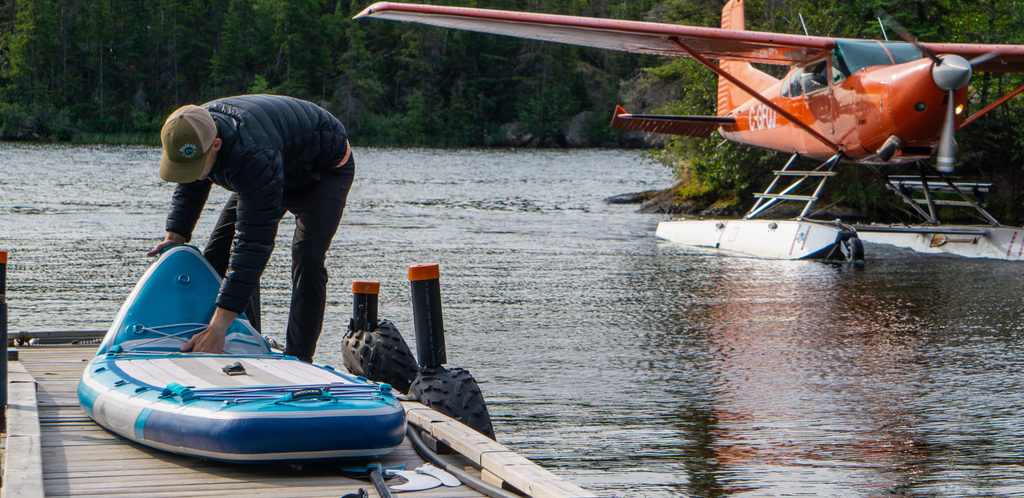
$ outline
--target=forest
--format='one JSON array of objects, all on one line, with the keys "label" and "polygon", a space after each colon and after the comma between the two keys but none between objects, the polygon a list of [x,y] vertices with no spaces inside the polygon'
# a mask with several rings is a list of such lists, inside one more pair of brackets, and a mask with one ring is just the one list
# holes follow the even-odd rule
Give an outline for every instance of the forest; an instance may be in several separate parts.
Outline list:
[{"label": "forest", "polygon": [[[740,204],[785,158],[773,153],[722,143],[721,137],[653,142],[610,129],[607,124],[616,103],[633,112],[715,114],[715,75],[690,59],[659,58],[370,19],[351,19],[372,2],[363,0],[0,0],[0,140],[156,143],[164,118],[179,106],[244,93],[285,94],[319,103],[345,123],[356,146],[633,146],[652,147],[645,157],[667,164],[688,180],[681,194],[708,204]],[[880,39],[885,36],[875,13],[882,8],[922,41],[1021,44],[1024,24],[1018,1],[986,0],[849,0],[826,2],[787,0],[747,0],[747,29],[797,34],[825,36]],[[1017,98],[957,134],[963,172],[994,176],[1009,188],[989,201],[999,216],[1021,219],[1019,174],[1024,161],[1024,103]],[[453,0],[439,4],[718,27],[725,0]],[[833,200],[862,210],[899,217],[903,209],[879,199],[885,191],[862,187],[872,181],[851,168],[844,189],[832,191]],[[976,111],[1024,82],[1021,76],[985,73],[973,76],[970,108]],[[781,76],[787,68],[769,66],[765,69]]]}]

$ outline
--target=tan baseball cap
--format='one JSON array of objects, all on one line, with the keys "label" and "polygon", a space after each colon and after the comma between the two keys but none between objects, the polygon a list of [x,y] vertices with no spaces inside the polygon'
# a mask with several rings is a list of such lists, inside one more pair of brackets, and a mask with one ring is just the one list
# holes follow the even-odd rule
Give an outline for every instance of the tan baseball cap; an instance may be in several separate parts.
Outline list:
[{"label": "tan baseball cap", "polygon": [[205,166],[207,153],[217,135],[217,126],[210,114],[206,109],[193,105],[186,105],[173,112],[166,121],[161,131],[161,139],[163,150],[160,164],[159,175],[164,181],[178,183],[189,183],[195,181],[201,176]]}]

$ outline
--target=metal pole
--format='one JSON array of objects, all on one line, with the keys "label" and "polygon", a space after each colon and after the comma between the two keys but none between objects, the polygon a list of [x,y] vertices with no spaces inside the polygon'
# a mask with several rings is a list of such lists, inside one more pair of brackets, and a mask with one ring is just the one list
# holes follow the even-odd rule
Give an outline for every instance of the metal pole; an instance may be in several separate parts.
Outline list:
[{"label": "metal pole", "polygon": [[[827,176],[821,177],[821,179],[815,191],[812,196],[812,200],[808,201],[804,208],[797,219],[799,220],[803,220],[812,207],[817,198],[819,197],[828,178]],[[842,152],[838,152],[832,159],[825,163],[828,167],[828,171],[833,170],[835,165],[842,157]]]},{"label": "metal pole", "polygon": [[915,201],[915,200],[907,195],[901,190],[891,183],[887,175],[884,174],[874,166],[870,164],[864,164],[870,171],[883,181],[899,196],[924,219],[929,223],[933,225],[939,225],[938,220],[930,217]]},{"label": "metal pole", "polygon": [[418,363],[424,367],[438,366],[447,363],[439,283],[439,264],[425,264],[409,266],[409,277],[412,293],[412,301]]},{"label": "metal pole", "polygon": [[373,281],[353,281],[353,330],[366,331],[371,331],[377,328],[378,324],[378,298],[380,283]]},{"label": "metal pole", "polygon": [[935,204],[932,198],[924,165],[919,160],[915,163],[918,167],[919,173],[919,177],[922,183],[922,188],[928,207],[931,219],[938,220],[935,208]]},{"label": "metal pole", "polygon": [[983,216],[988,220],[990,224],[996,227],[1002,226],[1001,224],[976,202],[969,197],[944,174],[936,169],[929,163],[927,163],[940,177],[943,180],[964,199],[970,204]]},{"label": "metal pole", "polygon": [[104,338],[107,332],[106,330],[65,330],[61,331],[29,331],[7,332],[7,341],[13,342],[17,345],[30,345],[31,339],[47,339],[59,341],[70,341],[79,340],[100,339]]},{"label": "metal pole", "polygon": [[7,251],[0,251],[0,338],[3,338],[4,348],[3,356],[0,360],[0,418],[0,422],[6,424],[6,409],[8,402],[8,362],[7,319],[6,288]]},{"label": "metal pole", "polygon": [[[762,210],[757,208],[765,201],[765,198],[758,198],[753,206],[745,217],[745,219],[750,219]],[[770,194],[780,179],[781,175],[776,175],[775,177],[768,187],[764,192],[766,194]],[[798,154],[794,153],[783,167],[781,171],[788,171],[789,168],[798,156]]]}]

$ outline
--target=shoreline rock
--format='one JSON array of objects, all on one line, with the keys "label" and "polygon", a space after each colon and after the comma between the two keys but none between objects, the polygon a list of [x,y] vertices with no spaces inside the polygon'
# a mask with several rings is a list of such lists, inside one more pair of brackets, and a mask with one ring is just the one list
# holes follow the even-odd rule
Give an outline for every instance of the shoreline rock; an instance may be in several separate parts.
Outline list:
[{"label": "shoreline rock", "polygon": [[[684,182],[678,182],[669,188],[621,194],[605,198],[603,201],[608,204],[639,204],[636,213],[649,214],[693,215],[704,217],[736,218],[744,216],[750,206],[739,206],[715,204],[702,208],[693,201],[678,197],[676,193]],[[833,205],[816,212],[815,219],[827,219],[834,218],[846,220],[865,220],[864,214],[856,209]],[[798,206],[786,204],[769,209],[767,213],[770,218],[788,219],[798,217],[803,208],[802,204]]]},{"label": "shoreline rock", "polygon": [[671,187],[664,189],[622,194],[606,198],[604,202],[608,204],[641,204],[636,212],[650,214],[695,214],[700,211],[692,201],[681,199],[675,194],[683,182],[679,182]]}]

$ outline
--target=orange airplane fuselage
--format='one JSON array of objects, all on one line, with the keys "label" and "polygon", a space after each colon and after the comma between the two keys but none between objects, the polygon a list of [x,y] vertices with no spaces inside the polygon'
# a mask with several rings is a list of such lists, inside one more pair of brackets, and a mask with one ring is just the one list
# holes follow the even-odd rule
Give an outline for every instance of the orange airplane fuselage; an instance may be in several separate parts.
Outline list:
[{"label": "orange airplane fuselage", "polygon": [[[953,43],[890,42],[746,31],[743,0],[730,0],[723,8],[721,29],[705,27],[444,6],[380,3],[369,6],[355,18],[372,17],[634,53],[695,59],[719,75],[717,116],[633,115],[618,107],[613,115],[611,128],[705,138],[716,130],[728,140],[824,161],[836,156],[843,161],[870,164],[895,164],[915,162],[935,155],[936,170],[952,173],[955,163],[955,131],[1024,91],[1024,84],[967,118],[968,86],[973,72],[1024,73],[1024,46]],[[753,63],[789,67],[789,72],[781,81],[753,67]]]},{"label": "orange airplane fuselage", "polygon": [[[930,157],[938,143],[940,133],[947,110],[948,95],[936,86],[931,75],[932,63],[928,58],[899,64],[865,67],[846,77],[839,77],[836,68],[829,64],[816,85],[793,81],[806,74],[804,68],[794,68],[786,77],[761,91],[762,95],[837,145],[847,161],[868,163],[887,164],[912,162]],[[736,119],[735,125],[722,126],[720,133],[729,140],[824,161],[836,154],[836,150],[808,133],[757,99],[752,98],[725,115]],[[906,143],[888,162],[880,158],[877,151],[894,134]],[[964,116],[963,110],[968,98],[967,87],[954,92],[954,104],[962,111],[956,114],[956,126],[960,125]]]}]

